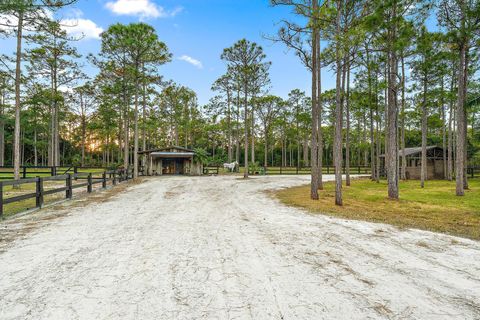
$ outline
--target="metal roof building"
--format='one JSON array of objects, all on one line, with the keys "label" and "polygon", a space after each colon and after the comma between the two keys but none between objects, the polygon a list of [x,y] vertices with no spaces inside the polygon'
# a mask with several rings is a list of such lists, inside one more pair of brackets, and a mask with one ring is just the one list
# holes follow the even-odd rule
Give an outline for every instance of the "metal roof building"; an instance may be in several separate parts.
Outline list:
[{"label": "metal roof building", "polygon": [[[443,179],[445,176],[445,167],[446,159],[444,159],[444,155],[443,148],[436,146],[426,146],[427,154],[427,179]],[[405,171],[407,179],[420,179],[421,175],[421,159],[422,147],[414,147],[412,148],[405,148],[406,164],[406,169]],[[403,150],[401,148],[398,152],[400,170],[402,170],[401,160],[402,161]],[[385,161],[385,154],[380,155],[383,161],[381,162],[382,170],[384,173]]]},{"label": "metal roof building", "polygon": [[203,172],[203,164],[200,162],[195,160],[195,151],[190,149],[176,146],[148,150],[137,152],[143,159],[144,166],[143,166],[141,171],[146,175],[152,176],[157,175],[201,175]]}]

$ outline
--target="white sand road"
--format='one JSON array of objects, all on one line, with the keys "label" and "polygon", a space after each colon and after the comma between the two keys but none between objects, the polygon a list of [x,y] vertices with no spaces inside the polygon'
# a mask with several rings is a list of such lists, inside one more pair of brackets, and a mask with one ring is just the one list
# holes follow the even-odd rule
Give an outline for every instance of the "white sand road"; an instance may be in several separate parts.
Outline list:
[{"label": "white sand road", "polygon": [[[172,177],[150,178],[105,201],[81,206],[65,205],[66,215],[43,221],[42,225],[0,246],[0,319],[378,319],[480,319],[480,242],[415,230],[401,230],[385,225],[331,218],[284,206],[263,191],[306,183],[309,177],[272,176],[255,178],[245,181],[233,176],[211,177]],[[30,225],[34,216],[47,214],[50,208],[26,217],[0,223],[2,230]]]}]

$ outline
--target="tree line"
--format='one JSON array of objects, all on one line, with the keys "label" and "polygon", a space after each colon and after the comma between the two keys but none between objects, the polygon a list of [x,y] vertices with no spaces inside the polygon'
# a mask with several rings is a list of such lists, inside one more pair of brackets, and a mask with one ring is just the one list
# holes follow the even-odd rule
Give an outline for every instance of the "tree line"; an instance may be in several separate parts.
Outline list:
[{"label": "tree line", "polygon": [[[359,107],[364,117],[362,127],[364,142],[370,148],[364,148],[365,163],[369,163],[372,169],[372,179],[378,180],[380,176],[380,154],[385,153],[384,163],[388,186],[388,198],[399,199],[399,180],[405,177],[405,158],[405,148],[412,143],[407,136],[416,130],[420,131],[422,151],[421,172],[421,186],[425,185],[428,140],[442,145],[444,150],[446,179],[456,179],[456,194],[461,196],[468,187],[466,168],[469,159],[473,159],[478,148],[478,141],[476,117],[478,110],[476,103],[469,103],[479,96],[477,75],[480,14],[480,1],[450,0],[427,1],[409,0],[362,0],[358,1],[346,0],[321,1],[315,0],[271,0],[272,6],[290,6],[297,17],[293,21],[285,20],[277,35],[270,37],[275,41],[281,42],[293,50],[311,73],[312,129],[310,137],[312,177],[311,198],[318,199],[318,190],[322,188],[322,171],[324,140],[324,114],[327,101],[323,98],[321,73],[322,68],[331,68],[335,74],[335,95],[331,98],[334,105],[333,128],[333,153],[336,182],[335,203],[342,206],[342,166],[350,163],[351,151],[352,110]],[[347,170],[346,185],[350,183]]]},{"label": "tree line", "polygon": [[[422,146],[422,160],[426,159],[426,145],[443,146],[445,162],[445,179],[456,180],[458,196],[469,186],[465,166],[479,162],[478,103],[470,103],[480,96],[478,78],[478,53],[480,5],[478,1],[450,0],[429,1],[403,0],[378,1],[374,0],[271,0],[272,6],[291,6],[294,18],[282,20],[278,33],[264,36],[267,40],[281,44],[293,51],[311,75],[311,93],[293,89],[284,97],[273,96],[269,72],[272,64],[259,44],[242,38],[218,54],[225,65],[225,72],[211,85],[215,95],[205,106],[200,106],[194,91],[161,76],[161,66],[171,61],[172,56],[166,44],[159,39],[153,27],[145,23],[115,24],[102,33],[100,53],[82,58],[75,48],[79,38],[70,37],[51,13],[75,2],[71,0],[44,1],[40,0],[3,1],[0,5],[1,37],[16,39],[16,52],[12,55],[3,55],[0,60],[0,166],[13,163],[17,179],[20,165],[93,165],[134,167],[136,177],[145,159],[138,158],[138,151],[169,145],[207,150],[211,163],[234,162],[242,163],[244,177],[258,166],[283,166],[312,167],[311,198],[317,200],[323,187],[323,166],[335,166],[337,204],[342,205],[343,167],[346,185],[350,185],[350,167],[369,166],[374,182],[386,175],[388,182],[388,197],[399,199],[398,181],[405,178],[405,147]],[[335,76],[335,88],[326,90],[322,73],[328,70]],[[84,62],[99,70],[92,78],[83,74]],[[426,180],[426,160],[422,162],[422,187]]]}]

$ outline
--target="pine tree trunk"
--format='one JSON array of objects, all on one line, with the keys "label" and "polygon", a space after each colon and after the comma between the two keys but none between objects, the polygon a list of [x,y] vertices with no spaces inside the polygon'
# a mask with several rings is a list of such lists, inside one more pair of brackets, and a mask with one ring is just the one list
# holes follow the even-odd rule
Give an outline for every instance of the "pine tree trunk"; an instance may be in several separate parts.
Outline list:
[{"label": "pine tree trunk", "polygon": [[81,118],[81,128],[82,132],[81,141],[81,166],[82,168],[85,164],[85,155],[86,135],[86,122],[85,109],[82,92],[81,94],[80,92],[80,98]]},{"label": "pine tree trunk", "polygon": [[255,96],[252,96],[252,101],[253,101],[251,109],[251,126],[250,130],[251,138],[251,163],[254,164],[255,162],[255,117]]},{"label": "pine tree trunk", "polygon": [[303,165],[304,167],[308,167],[309,165],[309,151],[308,140],[308,136],[306,136],[304,137],[303,146]]},{"label": "pine tree trunk", "polygon": [[374,124],[374,119],[373,108],[374,100],[373,102],[372,83],[372,75],[370,63],[370,53],[369,48],[367,43],[366,48],[366,60],[367,66],[368,88],[368,102],[369,106],[370,126],[370,155],[371,177],[372,180],[376,180],[375,152],[375,147]]},{"label": "pine tree trunk", "polygon": [[85,116],[86,115],[82,114],[82,133],[81,152],[81,166],[82,168],[85,164],[85,156],[86,138],[86,121]]},{"label": "pine tree trunk", "polygon": [[230,90],[227,90],[227,122],[228,130],[227,128],[228,135],[228,139],[227,137],[228,143],[228,152],[227,150],[228,156],[228,162],[231,163],[233,158],[232,141],[232,134],[231,115],[231,95]]},{"label": "pine tree trunk", "polygon": [[129,166],[129,137],[129,123],[128,119],[129,115],[128,113],[129,105],[128,101],[126,97],[126,92],[124,92],[124,144],[124,167],[126,170]]},{"label": "pine tree trunk", "polygon": [[264,152],[264,167],[268,167],[268,130],[266,126],[265,127],[264,133],[265,137]]},{"label": "pine tree trunk", "polygon": [[445,101],[444,97],[445,95],[444,84],[444,79],[442,75],[441,82],[441,107],[442,129],[442,139],[443,161],[443,178],[447,180],[447,161],[446,163],[447,155],[447,151],[446,122],[446,116]]},{"label": "pine tree trunk", "polygon": [[[453,124],[455,113],[455,108],[454,101],[450,96],[449,101],[449,120],[448,125],[447,148],[447,179],[451,182],[453,179],[453,141],[454,137],[453,128]],[[456,70],[454,62],[452,62],[452,72],[450,86],[450,93],[454,93],[455,86]]]},{"label": "pine tree trunk", "polygon": [[[317,161],[318,157],[317,153],[318,151],[317,141],[318,133],[318,108],[317,97],[318,93],[317,89],[318,69],[317,65],[318,63],[318,56],[317,58],[319,41],[319,31],[317,26],[317,22],[314,18],[313,24],[312,37],[312,70],[311,68],[312,76],[312,117],[311,140],[311,193],[310,195],[312,200],[319,200],[318,189],[318,180],[319,182]],[[313,1],[313,7],[312,5],[313,12],[317,12],[318,8],[318,1]],[[307,146],[307,157],[308,155],[308,144]]]},{"label": "pine tree trunk", "polygon": [[248,90],[246,82],[244,85],[244,91],[245,89],[244,96],[244,145],[245,143],[244,150],[244,178],[248,178],[249,174],[249,166],[248,155],[249,151],[248,144],[248,133],[249,129],[248,116]]},{"label": "pine tree trunk", "polygon": [[136,76],[135,85],[135,93],[134,97],[135,101],[134,118],[134,139],[133,160],[133,172],[134,178],[138,178],[138,160],[139,142],[138,121],[139,117],[138,96],[139,86],[138,75]]},{"label": "pine tree trunk", "polygon": [[346,186],[351,186],[350,173],[350,64],[348,61],[345,67],[347,71],[346,86],[346,93],[345,97],[346,101],[346,137],[345,164]]},{"label": "pine tree trunk", "polygon": [[38,166],[38,160],[37,143],[37,129],[36,124],[35,122],[34,133],[34,138],[33,142],[34,152],[34,165],[35,167]]},{"label": "pine tree trunk", "polygon": [[[147,90],[145,77],[143,77],[142,86],[142,151],[144,151],[147,149],[146,124],[146,120],[147,98]],[[146,163],[146,154],[142,154],[142,167],[145,171]],[[145,72],[144,65],[143,67],[143,72]]]},{"label": "pine tree trunk", "polygon": [[16,59],[15,80],[15,116],[14,139],[14,150],[13,155],[14,161],[14,179],[19,181],[20,177],[20,108],[21,110],[20,99],[21,74],[22,42],[23,18],[23,11],[20,11],[18,16],[17,35]]},{"label": "pine tree trunk", "polygon": [[398,180],[398,150],[397,127],[397,114],[398,110],[397,105],[397,74],[398,64],[394,47],[394,41],[396,38],[396,8],[394,5],[392,15],[392,25],[389,31],[389,45],[390,45],[388,57],[388,97],[386,127],[387,136],[386,154],[385,158],[386,162],[386,166],[388,189],[388,197],[391,199],[399,199]]},{"label": "pine tree trunk", "polygon": [[[238,90],[237,92],[237,102],[236,121],[236,150],[235,155],[238,166],[239,167],[240,159],[240,94]],[[239,171],[239,168],[236,170]]]},{"label": "pine tree trunk", "polygon": [[403,51],[402,54],[401,60],[402,76],[401,81],[402,91],[402,95],[401,118],[401,141],[402,157],[401,166],[402,164],[401,177],[402,181],[407,179],[406,174],[406,170],[407,164],[405,150],[406,146],[405,139],[405,125],[406,99],[405,95],[406,89],[406,84],[405,65]]},{"label": "pine tree trunk", "polygon": [[375,84],[375,89],[376,97],[375,95],[376,115],[376,158],[375,162],[376,166],[375,180],[378,184],[380,182],[380,178],[381,172],[380,173],[381,165],[380,161],[381,147],[381,138],[382,120],[380,115],[379,106],[379,99],[377,94],[378,92],[378,82],[376,79]]},{"label": "pine tree trunk", "polygon": [[[333,154],[335,170],[335,204],[340,206],[343,205],[342,188],[342,146],[343,142],[342,135],[343,110],[342,91],[343,86],[342,83],[342,76],[345,66],[342,66],[341,51],[340,43],[336,43],[336,94],[335,101],[336,99],[335,116],[334,141]],[[336,35],[339,36],[341,32],[342,0],[336,0],[337,6],[336,29]]]},{"label": "pine tree trunk", "polygon": [[421,188],[424,188],[425,184],[425,180],[427,179],[427,125],[427,116],[428,118],[427,111],[427,85],[428,87],[426,76],[424,76],[423,83],[423,99],[422,104],[421,127],[421,138],[422,142],[421,163]]},{"label": "pine tree trunk", "polygon": [[322,68],[321,63],[321,38],[319,34],[318,38],[317,47],[317,93],[318,115],[318,136],[317,165],[318,187],[319,191],[324,189],[323,182],[323,140],[322,117],[323,110],[322,99],[322,81],[321,72]]},{"label": "pine tree trunk", "polygon": [[[464,176],[463,181],[465,190],[469,190],[468,179],[467,169],[468,164],[467,143],[468,125],[467,109],[464,106],[464,115],[463,119],[464,123],[463,125],[464,131],[464,153],[463,151],[464,157]],[[464,95],[463,93],[464,101],[465,106],[467,95],[468,80],[469,58],[469,51],[468,44],[467,42],[465,52],[464,83]]]},{"label": "pine tree trunk", "polygon": [[465,64],[466,49],[467,47],[465,41],[460,44],[459,58],[460,62],[459,64],[457,105],[456,116],[457,127],[456,148],[456,196],[464,196],[464,186],[465,140],[465,119],[464,121],[465,113],[464,109],[465,101],[465,89],[466,85],[465,80]]}]

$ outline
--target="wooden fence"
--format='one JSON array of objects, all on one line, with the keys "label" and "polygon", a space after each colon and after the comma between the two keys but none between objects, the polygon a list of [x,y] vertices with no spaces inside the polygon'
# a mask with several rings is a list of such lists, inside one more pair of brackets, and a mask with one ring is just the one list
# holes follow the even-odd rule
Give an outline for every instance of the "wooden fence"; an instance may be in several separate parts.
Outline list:
[{"label": "wooden fence", "polygon": [[[249,168],[249,175],[304,175],[311,174],[311,167],[259,167],[255,169]],[[350,174],[371,174],[371,168],[363,166],[351,166],[350,169]],[[208,165],[204,167],[203,174],[219,174],[221,166],[216,165]],[[334,174],[334,166],[323,166],[322,171],[325,174]],[[242,166],[239,170],[240,174],[244,171]],[[346,169],[344,166],[342,171],[345,175]],[[227,170],[224,171],[227,172]]]},{"label": "wooden fence", "polygon": [[[0,181],[0,221],[3,217],[4,211],[4,205],[35,198],[35,207],[40,208],[44,205],[44,197],[48,195],[65,192],[65,199],[72,199],[73,195],[73,190],[79,188],[86,188],[87,193],[91,193],[94,185],[101,184],[102,188],[106,188],[109,182],[113,185],[133,178],[133,169],[120,169],[118,170],[104,171],[99,174],[95,174],[83,172],[71,173],[46,177],[39,177],[14,180]],[[4,198],[4,189],[8,186],[17,186],[35,183],[35,192]],[[48,190],[44,190],[45,182],[52,181],[64,181],[64,186],[55,188]],[[77,183],[72,183],[75,181],[81,181],[85,179],[85,182]]]},{"label": "wooden fence", "polygon": [[[260,169],[253,171],[250,170],[250,174],[278,175],[302,175],[311,174],[311,167],[261,167]],[[350,174],[371,174],[371,168],[362,166],[351,166],[350,169]],[[322,166],[322,174],[334,174],[334,166]],[[342,172],[344,174],[346,173],[346,169],[347,168],[343,167]]]},{"label": "wooden fence", "polygon": [[[94,171],[104,171],[107,169],[103,167],[84,167],[76,166],[70,165],[72,166],[20,166],[20,178],[23,179],[31,178],[39,176],[47,177],[51,176],[62,175],[69,173],[89,172]],[[0,166],[0,180],[9,180],[14,179],[14,175],[13,166]]]},{"label": "wooden fence", "polygon": [[480,177],[480,166],[471,166],[467,168],[467,175],[471,178]]}]

